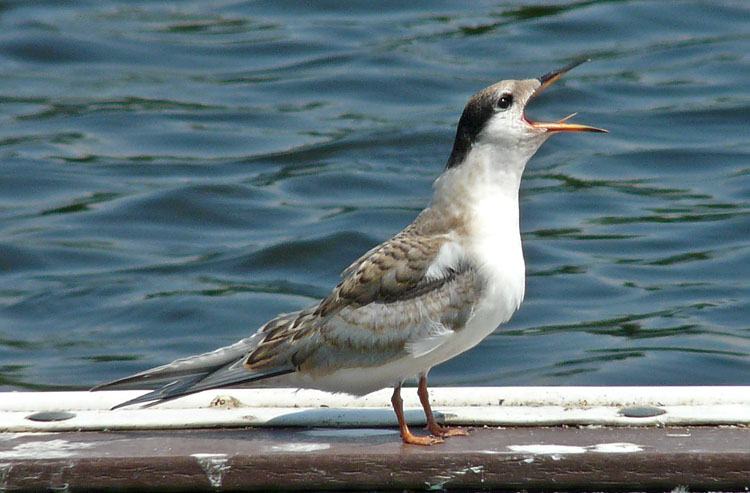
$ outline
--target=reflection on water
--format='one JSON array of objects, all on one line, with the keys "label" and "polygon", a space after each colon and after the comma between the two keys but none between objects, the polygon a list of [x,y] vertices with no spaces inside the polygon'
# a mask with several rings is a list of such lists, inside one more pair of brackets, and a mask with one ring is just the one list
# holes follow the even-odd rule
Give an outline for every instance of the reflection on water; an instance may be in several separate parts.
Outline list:
[{"label": "reflection on water", "polygon": [[500,78],[535,77],[582,55],[594,58],[537,98],[529,112],[544,119],[580,111],[579,121],[611,130],[607,136],[561,135],[550,139],[530,165],[520,194],[528,277],[526,302],[513,320],[471,351],[433,370],[434,383],[476,385],[617,385],[746,384],[750,368],[750,304],[747,292],[750,180],[747,129],[750,36],[747,5],[694,2],[563,2],[557,5],[416,3],[309,5],[296,2],[257,2],[207,6],[200,2],[123,4],[109,0],[95,3],[18,3],[6,6],[0,19],[0,156],[0,307],[0,390],[84,388],[243,338],[273,315],[307,306],[328,292],[348,263],[410,222],[429,199],[431,183],[444,166],[463,104],[473,92]]}]

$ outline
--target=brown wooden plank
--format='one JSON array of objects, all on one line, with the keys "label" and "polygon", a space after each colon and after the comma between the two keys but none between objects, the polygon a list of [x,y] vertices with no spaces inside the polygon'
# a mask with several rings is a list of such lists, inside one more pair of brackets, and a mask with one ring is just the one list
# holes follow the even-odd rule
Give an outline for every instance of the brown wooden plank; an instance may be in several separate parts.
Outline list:
[{"label": "brown wooden plank", "polygon": [[236,430],[187,430],[140,432],[68,432],[44,434],[0,434],[0,486],[4,491],[54,489],[73,491],[131,490],[154,491],[214,491],[314,489],[333,490],[473,489],[578,490],[669,490],[681,485],[696,490],[743,490],[750,485],[750,429],[741,427],[653,428],[558,427],[532,428],[486,428],[474,430],[469,437],[455,438],[434,447],[403,446],[394,430],[273,428]]}]

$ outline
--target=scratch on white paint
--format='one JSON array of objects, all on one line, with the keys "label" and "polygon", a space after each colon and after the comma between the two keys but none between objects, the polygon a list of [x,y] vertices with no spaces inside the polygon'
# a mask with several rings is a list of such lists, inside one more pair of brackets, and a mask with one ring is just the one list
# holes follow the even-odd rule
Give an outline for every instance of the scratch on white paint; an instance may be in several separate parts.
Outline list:
[{"label": "scratch on white paint", "polygon": [[428,491],[441,491],[445,489],[444,484],[452,478],[445,476],[436,476],[433,480],[438,481],[434,483],[424,482],[427,487]]},{"label": "scratch on white paint", "polygon": [[202,454],[191,454],[191,457],[195,458],[203,470],[211,486],[215,488],[220,488],[222,485],[223,474],[231,468],[228,464],[228,458],[227,454]]},{"label": "scratch on white paint", "polygon": [[449,470],[444,474],[439,475],[432,478],[432,482],[425,482],[429,490],[443,490],[446,483],[458,476],[463,476],[470,472],[477,474],[484,473],[484,466],[473,466],[458,470]]},{"label": "scratch on white paint", "polygon": [[0,435],[0,440],[11,440],[24,437],[31,436],[37,436],[52,435],[55,433],[49,432],[2,432]]},{"label": "scratch on white paint", "polygon": [[0,488],[7,488],[6,479],[13,467],[13,463],[0,463]]},{"label": "scratch on white paint", "polygon": [[62,458],[71,457],[79,450],[91,447],[95,445],[94,443],[73,442],[69,442],[65,440],[56,439],[48,441],[38,441],[22,443],[15,446],[11,450],[0,451],[0,459],[41,459]]},{"label": "scratch on white paint", "polygon": [[484,470],[483,466],[476,466],[472,467],[466,467],[468,468],[452,471],[446,471],[456,476],[461,476],[467,474],[468,472],[479,473],[483,471]]},{"label": "scratch on white paint", "polygon": [[547,444],[512,445],[507,447],[512,451],[518,452],[542,455],[550,455],[553,460],[560,460],[562,455],[571,454],[582,454],[587,452],[604,453],[632,453],[642,451],[642,447],[636,444],[628,443],[602,443],[589,446],[575,446]]},{"label": "scratch on white paint", "polygon": [[214,408],[230,409],[234,409],[242,407],[248,407],[236,398],[230,395],[218,395],[209,403],[209,407]]},{"label": "scratch on white paint", "polygon": [[296,452],[311,452],[321,450],[325,450],[330,448],[330,444],[316,443],[289,443],[287,444],[272,446],[271,449],[275,451]]},{"label": "scratch on white paint", "polygon": [[644,449],[640,446],[635,444],[629,443],[602,443],[589,447],[592,452],[603,453],[630,453],[639,452]]},{"label": "scratch on white paint", "polygon": [[570,454],[581,454],[586,452],[586,448],[578,446],[556,445],[530,444],[532,445],[512,445],[507,447],[514,452],[522,452],[545,455]]}]

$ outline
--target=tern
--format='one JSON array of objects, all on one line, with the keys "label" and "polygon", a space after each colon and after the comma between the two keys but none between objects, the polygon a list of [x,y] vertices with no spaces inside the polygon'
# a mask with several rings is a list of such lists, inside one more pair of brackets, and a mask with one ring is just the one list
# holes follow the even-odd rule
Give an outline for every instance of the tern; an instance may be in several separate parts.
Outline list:
[{"label": "tern", "polygon": [[[526,164],[546,140],[557,132],[603,132],[607,130],[568,122],[570,116],[553,123],[533,122],[524,114],[529,101],[567,72],[587,60],[580,60],[538,78],[499,81],[472,96],[458,121],[454,144],[443,173],[435,180],[433,200],[404,230],[364,254],[342,272],[342,281],[322,300],[303,310],[278,315],[249,337],[214,351],[185,358],[92,389],[148,389],[153,391],[114,407],[151,402],[159,402],[206,390],[231,386],[273,386],[317,389],[360,396],[389,386],[394,389],[391,401],[397,417],[403,443],[432,446],[447,437],[468,434],[465,429],[438,425],[431,408],[427,388],[427,375],[431,368],[472,348],[508,320],[519,307],[525,293],[525,267],[519,224],[519,189]],[[413,435],[406,423],[400,391],[404,380],[418,378],[418,395],[427,419],[428,436]]]}]

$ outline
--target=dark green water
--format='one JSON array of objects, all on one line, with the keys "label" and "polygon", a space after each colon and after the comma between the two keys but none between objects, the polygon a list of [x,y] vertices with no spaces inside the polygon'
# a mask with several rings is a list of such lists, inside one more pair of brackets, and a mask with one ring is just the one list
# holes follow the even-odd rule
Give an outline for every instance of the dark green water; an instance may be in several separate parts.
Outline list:
[{"label": "dark green water", "polygon": [[351,260],[408,224],[430,198],[431,184],[446,162],[459,114],[472,93],[499,79],[535,77],[581,56],[593,58],[536,99],[529,113],[535,119],[556,119],[578,110],[576,121],[610,129],[609,135],[559,135],[550,139],[527,168],[521,206],[528,275],[526,302],[513,320],[473,350],[433,370],[432,383],[447,385],[658,385],[750,383],[750,88],[750,5],[746,2],[559,2],[522,7],[519,2],[181,2],[90,1],[2,2],[0,15],[0,390],[82,388],[239,340],[278,312],[298,309],[325,295]]}]

